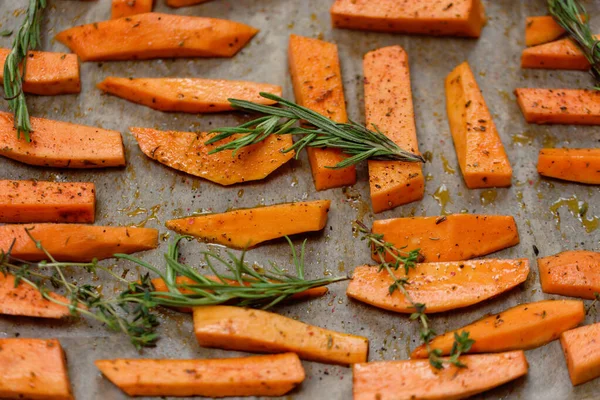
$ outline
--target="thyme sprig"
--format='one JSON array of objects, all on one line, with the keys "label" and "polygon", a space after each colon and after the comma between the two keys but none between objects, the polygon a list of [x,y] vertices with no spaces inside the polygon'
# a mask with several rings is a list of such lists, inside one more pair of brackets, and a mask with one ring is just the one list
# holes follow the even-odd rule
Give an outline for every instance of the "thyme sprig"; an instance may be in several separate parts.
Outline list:
[{"label": "thyme sprig", "polygon": [[[343,123],[337,123],[318,113],[272,94],[261,92],[262,97],[275,101],[279,106],[266,106],[243,100],[233,99],[227,99],[233,107],[240,110],[265,114],[264,116],[235,127],[218,128],[209,133],[220,133],[208,140],[206,144],[216,143],[235,135],[242,135],[227,143],[219,146],[209,152],[211,154],[226,150],[233,150],[233,154],[245,147],[261,142],[271,135],[293,135],[301,137],[291,146],[281,151],[285,152],[296,151],[296,158],[304,147],[329,148],[337,148],[350,156],[334,166],[328,166],[334,169],[344,168],[356,164],[368,159],[375,160],[418,162],[425,162],[422,156],[402,149],[374,126],[372,130],[355,122]],[[303,121],[303,126],[296,125],[298,121]]]},{"label": "thyme sprig", "polygon": [[[455,333],[453,345],[448,359],[441,358],[443,352],[439,349],[432,349],[430,343],[437,333],[429,326],[430,320],[426,313],[426,305],[422,303],[416,303],[412,298],[406,288],[410,283],[407,275],[411,269],[416,269],[416,264],[423,261],[418,249],[407,251],[403,248],[398,248],[392,243],[385,241],[383,234],[372,233],[370,229],[360,221],[355,221],[356,229],[361,235],[361,240],[366,241],[373,254],[379,258],[379,271],[386,270],[394,282],[387,288],[391,297],[395,291],[400,291],[415,311],[410,316],[410,320],[417,320],[421,324],[420,337],[426,347],[430,364],[437,369],[442,369],[445,362],[461,368],[466,366],[459,359],[461,354],[469,351],[475,340],[469,339],[469,333],[464,331],[459,334]],[[402,267],[405,276],[399,278],[396,273]],[[388,255],[393,261],[387,261]]]},{"label": "thyme sprig", "polygon": [[18,139],[22,134],[29,143],[31,128],[29,114],[24,93],[22,87],[22,82],[26,73],[27,61],[27,55],[29,51],[34,49],[40,45],[40,26],[42,18],[42,14],[47,4],[47,0],[29,0],[29,5],[26,13],[25,18],[14,39],[11,51],[6,58],[4,66],[4,76],[3,81],[5,98],[8,102],[10,108],[14,113],[14,122]]}]

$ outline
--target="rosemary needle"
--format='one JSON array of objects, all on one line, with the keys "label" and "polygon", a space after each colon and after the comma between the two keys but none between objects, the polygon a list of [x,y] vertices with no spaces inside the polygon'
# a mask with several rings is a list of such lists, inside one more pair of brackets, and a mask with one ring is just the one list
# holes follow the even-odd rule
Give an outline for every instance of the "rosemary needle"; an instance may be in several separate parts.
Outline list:
[{"label": "rosemary needle", "polygon": [[[296,158],[302,149],[306,147],[329,148],[337,148],[350,156],[334,166],[328,166],[335,169],[344,168],[356,164],[368,159],[373,160],[416,162],[424,162],[423,157],[403,149],[377,129],[371,130],[355,122],[343,123],[337,123],[318,113],[272,94],[261,92],[262,97],[275,101],[281,107],[260,105],[249,101],[233,99],[227,99],[233,107],[240,110],[261,113],[265,115],[236,127],[217,128],[209,133],[219,133],[207,141],[206,144],[216,143],[235,135],[242,135],[208,152],[211,154],[225,150],[233,150],[233,154],[244,147],[259,143],[271,135],[292,135],[302,137],[282,152],[296,151]],[[298,121],[303,121],[303,126],[296,125]]]}]

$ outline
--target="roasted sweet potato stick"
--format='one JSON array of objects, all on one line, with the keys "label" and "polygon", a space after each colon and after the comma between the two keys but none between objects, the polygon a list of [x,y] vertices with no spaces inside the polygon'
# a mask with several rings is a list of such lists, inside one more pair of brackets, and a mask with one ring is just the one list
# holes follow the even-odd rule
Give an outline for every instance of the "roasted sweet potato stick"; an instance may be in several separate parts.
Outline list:
[{"label": "roasted sweet potato stick", "polygon": [[511,185],[512,169],[494,122],[468,63],[464,62],[454,69],[446,78],[446,104],[450,128],[460,167],[466,184],[468,188],[506,187]]},{"label": "roasted sweet potato stick", "polygon": [[368,338],[332,331],[314,326],[277,314],[265,311],[229,306],[205,306],[194,308],[194,330],[199,344],[204,347],[213,347],[232,350],[255,352],[277,353],[290,351],[296,353],[302,359],[332,364],[347,365],[366,361],[368,350]]},{"label": "roasted sweet potato stick", "polygon": [[416,399],[427,400],[457,400],[466,398],[493,388],[520,377],[526,375],[528,371],[528,364],[523,351],[515,351],[496,354],[468,355],[459,358],[466,368],[460,368],[453,365],[441,370],[434,370],[427,360],[381,361],[353,365],[353,390],[354,400],[412,400]]},{"label": "roasted sweet potato stick", "polygon": [[[402,148],[414,153],[418,153],[418,145],[414,115],[408,58],[407,53],[399,46],[391,46],[372,51],[366,54],[363,61],[364,74],[366,126],[370,128],[375,126]],[[397,206],[421,199],[424,194],[424,179],[421,163],[378,161],[369,160],[368,164],[371,199],[373,210],[376,213],[391,209]]]},{"label": "roasted sweet potato stick", "polygon": [[600,125],[600,92],[595,90],[575,89],[552,89],[530,88],[519,88],[515,90],[518,103],[525,118],[528,123],[543,124],[565,124],[588,125]]},{"label": "roasted sweet potato stick", "polygon": [[61,400],[73,400],[64,352],[58,340],[52,339],[1,338],[0,343],[0,397],[14,399]]},{"label": "roasted sweet potato stick", "polygon": [[48,167],[73,168],[93,168],[116,167],[125,165],[125,159],[122,138],[119,132],[92,127],[32,117],[31,122],[32,130],[30,142],[18,139],[16,130],[14,126],[14,118],[12,114],[0,112],[0,155],[27,164]]},{"label": "roasted sweet potato stick", "polygon": [[[57,304],[42,297],[41,292],[28,284],[22,281],[15,287],[15,278],[13,275],[0,273],[0,314],[20,316],[24,316],[57,319],[69,316],[70,312],[67,306]],[[68,299],[55,293],[50,292],[49,295],[61,302],[67,304],[71,304]]]},{"label": "roasted sweet potato stick", "polygon": [[525,43],[527,47],[547,43],[556,40],[565,33],[565,30],[556,22],[552,16],[534,16],[526,18],[525,37]]},{"label": "roasted sweet potato stick", "polygon": [[332,23],[335,28],[356,29],[360,30],[418,34],[442,36],[456,36],[479,37],[486,20],[484,9],[480,0],[456,0],[450,3],[437,0],[405,1],[400,6],[396,0],[336,0],[330,10]]},{"label": "roasted sweet potato stick", "polygon": [[89,183],[51,182],[27,180],[0,180],[0,223],[58,222],[93,223],[95,219],[95,184]]},{"label": "roasted sweet potato stick", "polygon": [[117,19],[74,27],[61,32],[55,36],[57,40],[67,46],[84,61],[123,60],[188,57],[233,57],[259,31],[255,28],[233,21],[203,17],[185,16],[157,13],[145,13]]},{"label": "roasted sweet potato stick", "polygon": [[231,211],[219,214],[210,214],[167,221],[166,227],[181,234],[190,235],[210,243],[218,243],[232,248],[243,249],[253,247],[265,241],[305,232],[319,231],[323,229],[327,221],[327,217],[330,206],[330,200],[319,200],[305,202],[285,203],[276,205]]},{"label": "roasted sweet potato stick", "polygon": [[[385,241],[393,243],[397,248],[404,248],[408,251],[418,249],[426,262],[453,261],[466,260],[488,254],[518,244],[519,238],[517,227],[512,216],[489,215],[454,214],[449,216],[431,217],[419,217],[399,218],[373,221],[373,233],[383,234]],[[374,254],[373,260],[380,261],[378,256]]]},{"label": "roasted sweet potato stick", "polygon": [[[529,263],[527,259],[509,260],[488,259],[483,260],[437,263],[427,263],[417,264],[415,268],[409,270],[408,283],[405,287],[414,302],[426,304],[426,313],[442,312],[472,305],[496,296],[515,287],[525,281],[529,272]],[[396,291],[390,295],[389,288],[394,282],[386,270],[378,271],[377,266],[367,266],[356,267],[352,274],[352,279],[348,286],[346,294],[350,297],[377,307],[401,313],[414,313],[416,309],[412,305],[400,291]]]},{"label": "roasted sweet potato stick", "polygon": [[[24,92],[40,95],[54,95],[79,93],[81,88],[79,66],[79,62],[75,54],[48,52],[32,51],[28,53],[27,62],[27,66],[22,88]],[[10,49],[0,48],[0,84],[4,80],[4,65],[6,58],[10,52]]]},{"label": "roasted sweet potato stick", "polygon": [[[148,128],[137,128],[133,127],[129,129],[135,137],[143,153],[155,160],[170,167],[208,180],[223,185],[227,185],[263,179],[294,157],[294,152],[282,153],[281,151],[293,145],[292,138],[288,135],[271,135],[260,143],[241,149],[233,156],[231,151],[224,151],[213,154],[207,154],[214,148],[224,143],[204,145],[211,135],[202,133],[167,131],[160,131]],[[234,137],[225,140],[235,140]]]},{"label": "roasted sweet potato stick", "polygon": [[549,148],[540,150],[537,167],[538,173],[543,176],[570,181],[589,184],[600,184],[600,148],[578,149],[570,148]]},{"label": "roasted sweet potato stick", "polygon": [[47,259],[45,253],[36,247],[34,242],[27,233],[26,228],[30,233],[57,261],[89,262],[95,258],[99,260],[112,257],[114,253],[133,253],[156,248],[158,244],[158,230],[148,228],[99,226],[71,224],[42,224],[4,225],[0,227],[0,250],[7,252],[12,244],[11,255],[16,258],[31,261],[38,261]]},{"label": "roasted sweet potato stick", "polygon": [[595,293],[600,293],[600,253],[589,251],[580,250],[578,251],[565,251],[552,256],[546,257],[538,258],[538,265],[540,281],[543,292],[548,293],[590,299],[595,299]]},{"label": "roasted sweet potato stick", "polygon": [[569,70],[586,70],[590,69],[590,63],[578,47],[572,40],[567,38],[531,47],[523,50],[521,58],[521,68],[528,69],[546,69]]},{"label": "roasted sweet potato stick", "polygon": [[[519,305],[498,314],[488,316],[457,330],[448,332],[433,339],[430,343],[431,349],[440,349],[443,355],[450,354],[454,341],[454,333],[469,332],[469,337],[475,341],[470,350],[471,353],[491,353],[515,350],[525,350],[539,347],[559,338],[560,334],[579,325],[585,317],[584,305],[582,301],[572,300],[548,300]],[[412,351],[411,358],[428,358],[428,352],[423,344]]]},{"label": "roasted sweet potato stick", "polygon": [[[342,123],[347,122],[347,118],[343,85],[337,48],[335,44],[315,39],[295,35],[291,35],[288,50],[289,65],[294,91],[296,103],[321,114],[336,122]],[[353,185],[356,181],[356,171],[354,166],[341,169],[330,169],[346,157],[339,149],[306,147],[308,155],[316,190],[322,190],[344,186]]]},{"label": "roasted sweet potato stick", "polygon": [[600,376],[600,323],[583,326],[569,331],[563,332],[560,339],[570,376],[573,385],[578,385],[587,382]]},{"label": "roasted sweet potato stick", "polygon": [[124,17],[128,17],[133,15],[152,12],[153,0],[112,0],[111,19],[116,19]]},{"label": "roasted sweet potato stick", "polygon": [[136,79],[130,78],[108,77],[96,86],[106,92],[136,103],[158,110],[163,111],[194,113],[209,113],[233,110],[228,100],[230,98],[251,101],[255,103],[269,105],[275,103],[259,95],[260,92],[266,92],[281,96],[282,90],[280,86],[262,83],[239,81],[217,80],[194,78],[140,78]]},{"label": "roasted sweet potato stick", "polygon": [[293,352],[283,354],[256,356],[240,358],[176,360],[166,359],[131,359],[97,360],[95,364],[105,377],[130,396],[202,396],[211,397],[250,396],[283,396],[304,380],[305,373],[299,358]]}]

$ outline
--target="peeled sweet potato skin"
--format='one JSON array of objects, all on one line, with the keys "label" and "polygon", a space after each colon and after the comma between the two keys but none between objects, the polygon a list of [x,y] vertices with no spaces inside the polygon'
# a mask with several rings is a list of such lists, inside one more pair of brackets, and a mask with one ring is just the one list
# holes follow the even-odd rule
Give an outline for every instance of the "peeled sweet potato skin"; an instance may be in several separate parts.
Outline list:
[{"label": "peeled sweet potato skin", "polygon": [[600,339],[600,323],[595,324],[587,325],[571,330],[562,333],[560,340],[564,353],[572,384],[576,386],[596,378],[600,377]]},{"label": "peeled sweet potato skin", "polygon": [[[454,333],[469,332],[469,337],[475,341],[469,353],[490,353],[517,350],[528,350],[544,345],[559,338],[561,333],[577,326],[585,319],[584,305],[582,301],[572,300],[545,300],[516,306],[500,313],[488,316],[457,330],[448,332],[433,339],[430,343],[430,348],[441,350],[443,355],[450,354],[454,338]],[[428,358],[427,349],[423,345],[416,348],[412,353],[410,358]]]},{"label": "peeled sweet potato skin", "polygon": [[[525,281],[529,272],[529,263],[527,259],[507,260],[488,259],[480,260],[438,263],[429,263],[417,264],[415,268],[409,270],[408,281],[406,289],[414,302],[426,304],[426,313],[434,313],[447,311],[472,305],[499,295],[515,287]],[[402,293],[397,291],[390,295],[389,288],[393,281],[386,270],[378,271],[377,266],[358,266],[353,272],[352,278],[347,288],[346,294],[350,297],[377,307],[401,313],[414,313],[415,309]]]},{"label": "peeled sweet potato skin", "polygon": [[368,350],[368,338],[328,330],[314,326],[277,314],[265,311],[229,306],[204,306],[194,308],[194,330],[199,344],[204,347],[213,347],[232,350],[273,353],[294,352],[302,359],[331,364],[347,365],[366,361]]},{"label": "peeled sweet potato skin", "polygon": [[304,380],[305,373],[299,358],[293,352],[283,354],[256,356],[240,358],[176,360],[168,359],[130,359],[98,360],[94,363],[108,379],[130,396],[195,396],[218,397],[243,396],[283,396]]},{"label": "peeled sweet potato skin", "polygon": [[562,124],[585,125],[600,125],[600,92],[594,90],[578,89],[556,89],[534,88],[517,88],[515,92],[519,106],[525,118],[528,123],[543,124]]},{"label": "peeled sweet potato skin", "polygon": [[595,299],[595,293],[600,293],[600,253],[589,251],[580,250],[578,251],[565,251],[552,256],[538,258],[538,265],[541,287],[545,293],[557,294],[565,296],[577,297],[587,299]]},{"label": "peeled sweet potato skin", "polygon": [[[453,214],[448,216],[430,217],[414,217],[377,220],[373,223],[373,233],[383,234],[385,241],[393,243],[397,248],[403,248],[407,251],[419,249],[424,262],[462,261],[492,253],[519,243],[519,234],[513,216],[460,214]],[[373,260],[380,262],[379,255],[373,254]]]},{"label": "peeled sweet potato skin", "polygon": [[353,369],[353,390],[354,400],[411,400],[416,399],[439,400],[454,400],[463,399],[493,388],[528,374],[528,364],[523,351],[515,351],[496,354],[468,355],[460,357],[460,361],[468,367],[461,368],[451,365],[441,370],[434,370],[427,360],[379,361],[362,364],[354,364]]},{"label": "peeled sweet potato skin", "polygon": [[128,17],[133,15],[151,12],[153,4],[153,0],[112,0],[111,15],[111,19],[116,19],[124,17]]},{"label": "peeled sweet potato skin", "polygon": [[[371,51],[365,55],[363,61],[364,77],[366,126],[372,129],[374,125],[400,147],[413,153],[419,153],[414,114],[408,56],[401,46],[391,46]],[[424,198],[424,178],[421,163],[368,160],[371,199],[373,211],[377,213]]]},{"label": "peeled sweet potato skin", "polygon": [[596,148],[583,149],[565,148],[549,148],[547,149],[541,149],[538,158],[537,170],[540,175],[553,178],[575,182],[589,184],[600,184],[600,149]]},{"label": "peeled sweet potato skin", "polygon": [[283,237],[283,236],[322,230],[325,226],[331,201],[327,200],[317,200],[304,202],[286,203],[263,207],[235,210],[219,214],[209,214],[167,221],[166,227],[181,234],[194,236],[209,243],[217,243],[229,247],[239,249],[251,248],[263,242]]},{"label": "peeled sweet potato skin", "polygon": [[231,151],[224,151],[209,155],[210,151],[216,147],[235,139],[233,137],[220,143],[205,145],[206,141],[212,136],[206,133],[181,132],[173,131],[160,131],[149,128],[141,128],[131,127],[130,130],[136,139],[140,148],[145,155],[165,165],[180,171],[226,186],[244,182],[264,179],[273,172],[294,157],[295,152],[281,153],[293,144],[292,139],[289,135],[270,136],[262,142],[240,149],[234,157]]},{"label": "peeled sweet potato skin", "polygon": [[[21,282],[15,287],[15,278],[13,275],[0,273],[0,314],[9,315],[56,319],[68,317],[70,312],[68,307],[55,303],[43,298],[40,292],[27,283]],[[63,296],[51,292],[48,294],[55,299],[66,304],[70,304],[70,301]]]},{"label": "peeled sweet potato skin", "polygon": [[567,38],[527,48],[523,50],[521,57],[521,68],[526,69],[545,69],[568,70],[580,70],[585,71],[590,69],[590,63],[578,47],[572,40]]}]

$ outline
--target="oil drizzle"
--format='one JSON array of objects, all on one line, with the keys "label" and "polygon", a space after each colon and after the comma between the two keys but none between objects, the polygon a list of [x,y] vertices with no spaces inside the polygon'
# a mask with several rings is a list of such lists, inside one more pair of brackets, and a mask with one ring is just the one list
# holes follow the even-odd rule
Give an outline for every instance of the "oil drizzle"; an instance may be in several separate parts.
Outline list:
[{"label": "oil drizzle", "polygon": [[482,206],[486,206],[494,203],[497,197],[497,191],[494,189],[491,189],[487,190],[483,190],[480,194],[480,202]]},{"label": "oil drizzle", "polygon": [[138,227],[145,227],[149,221],[154,220],[160,223],[159,218],[158,220],[157,214],[161,207],[161,204],[156,204],[158,205],[152,206],[149,210],[143,207],[139,207],[132,211],[125,214],[130,217],[134,217],[138,215],[146,214],[146,218],[141,221],[133,226]]},{"label": "oil drizzle", "polygon": [[444,155],[440,155],[443,165],[443,170],[444,168],[445,173],[450,174],[455,174],[456,170],[452,167],[450,166],[449,162],[445,157]]},{"label": "oil drizzle", "polygon": [[561,221],[559,209],[565,205],[570,212],[582,225],[588,234],[596,230],[600,225],[600,218],[597,216],[587,216],[589,210],[587,202],[579,200],[575,194],[571,198],[561,198],[556,201],[550,206],[550,210],[556,220],[557,229],[560,229],[560,223]]},{"label": "oil drizzle", "polygon": [[441,215],[449,215],[452,213],[446,209],[448,203],[453,204],[450,193],[445,184],[443,184],[433,193],[432,197],[437,201],[441,208]]}]

